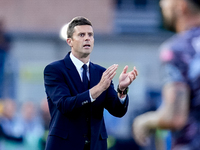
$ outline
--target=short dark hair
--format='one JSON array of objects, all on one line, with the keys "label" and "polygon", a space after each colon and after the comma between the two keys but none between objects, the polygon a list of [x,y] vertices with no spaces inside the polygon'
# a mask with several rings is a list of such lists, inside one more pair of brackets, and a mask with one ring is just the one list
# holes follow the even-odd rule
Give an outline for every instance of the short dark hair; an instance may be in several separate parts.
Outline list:
[{"label": "short dark hair", "polygon": [[74,32],[74,28],[77,26],[84,25],[88,25],[92,26],[92,24],[87,18],[80,16],[78,17],[76,17],[72,19],[69,23],[67,31],[67,38],[72,38]]},{"label": "short dark hair", "polygon": [[200,0],[185,0],[189,3],[187,4],[191,4],[189,5],[191,6],[194,13],[199,12],[200,12]]},{"label": "short dark hair", "polygon": [[200,0],[189,0],[198,6],[199,8],[200,6]]}]

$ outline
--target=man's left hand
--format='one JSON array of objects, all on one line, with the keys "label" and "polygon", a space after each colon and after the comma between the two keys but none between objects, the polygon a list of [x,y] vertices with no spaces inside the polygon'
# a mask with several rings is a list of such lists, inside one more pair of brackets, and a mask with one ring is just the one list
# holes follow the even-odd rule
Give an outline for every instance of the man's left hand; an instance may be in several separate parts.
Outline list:
[{"label": "man's left hand", "polygon": [[138,72],[135,66],[132,71],[128,72],[127,73],[128,67],[129,66],[125,66],[121,74],[120,73],[119,82],[119,88],[122,92],[123,91],[132,83],[132,81],[136,79],[136,76],[138,76]]}]

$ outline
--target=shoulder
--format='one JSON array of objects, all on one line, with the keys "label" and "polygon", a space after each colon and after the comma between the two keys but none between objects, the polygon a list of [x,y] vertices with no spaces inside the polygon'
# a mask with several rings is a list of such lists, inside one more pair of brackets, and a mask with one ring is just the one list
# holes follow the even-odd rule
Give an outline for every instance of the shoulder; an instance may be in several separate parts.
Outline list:
[{"label": "shoulder", "polygon": [[58,70],[60,67],[61,69],[64,64],[64,60],[57,60],[59,61],[55,61],[48,64],[44,69],[44,71],[53,70]]},{"label": "shoulder", "polygon": [[188,43],[188,36],[187,32],[183,32],[183,33],[176,34],[167,40],[162,44],[161,45],[159,51],[160,49],[160,58],[161,62],[168,62],[176,60],[181,60],[181,59],[186,53],[188,54],[192,53],[191,49],[188,49],[189,45],[191,45],[191,43]]}]

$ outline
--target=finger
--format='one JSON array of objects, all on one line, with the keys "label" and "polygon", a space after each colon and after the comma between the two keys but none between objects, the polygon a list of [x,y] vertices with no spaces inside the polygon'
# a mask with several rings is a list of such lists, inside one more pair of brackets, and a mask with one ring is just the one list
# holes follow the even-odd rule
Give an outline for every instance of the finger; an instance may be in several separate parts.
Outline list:
[{"label": "finger", "polygon": [[136,68],[137,67],[134,67],[132,72],[131,73],[134,77],[135,80],[137,75],[138,77],[138,72]]},{"label": "finger", "polygon": [[116,74],[116,69],[111,71],[110,71],[108,75],[108,77],[111,81],[113,79]]},{"label": "finger", "polygon": [[114,72],[114,73],[110,75],[109,79],[112,80],[116,74],[116,72]]},{"label": "finger", "polygon": [[141,139],[140,134],[138,131],[139,130],[135,128],[137,127],[133,127],[133,136],[137,144],[138,143],[140,145],[142,145],[142,143],[140,139]]},{"label": "finger", "polygon": [[108,76],[109,76],[115,72],[117,70],[118,66],[119,65],[115,64],[113,65],[106,70],[105,74]]},{"label": "finger", "polygon": [[109,67],[103,72],[103,76],[105,76],[106,77],[110,71],[110,69],[111,71],[113,67],[114,69],[114,65],[113,65]]},{"label": "finger", "polygon": [[135,66],[134,67],[133,69],[136,75],[137,76],[138,76],[138,72]]},{"label": "finger", "polygon": [[131,82],[136,79],[137,74],[133,71],[132,70],[129,74],[129,79],[130,77]]},{"label": "finger", "polygon": [[110,68],[109,69],[108,71],[103,73],[102,79],[106,81],[107,80],[109,80],[109,82],[112,80],[116,73],[117,68],[117,64],[116,66],[114,66]]},{"label": "finger", "polygon": [[132,126],[133,136],[135,140],[138,144],[142,146],[143,144],[144,146],[144,139],[143,141],[144,137],[144,136],[140,128],[140,124],[139,126],[138,121],[137,119],[133,122]]},{"label": "finger", "polygon": [[135,74],[131,74],[130,76],[129,74],[130,84],[133,80],[137,79],[136,78]]},{"label": "finger", "polygon": [[118,64],[113,64],[113,65],[109,67],[106,71],[109,72],[118,68]]},{"label": "finger", "polygon": [[112,67],[113,68],[117,65],[115,64],[112,65],[105,70],[104,73],[106,73],[110,71],[111,69],[112,71]]},{"label": "finger", "polygon": [[124,68],[122,73],[126,73],[128,69],[128,68],[127,64]]},{"label": "finger", "polygon": [[[149,142],[149,140],[146,136],[141,133],[137,132],[139,130],[135,129],[134,138],[137,143],[142,146],[147,146]],[[137,131],[136,132],[136,130],[137,130]]]}]

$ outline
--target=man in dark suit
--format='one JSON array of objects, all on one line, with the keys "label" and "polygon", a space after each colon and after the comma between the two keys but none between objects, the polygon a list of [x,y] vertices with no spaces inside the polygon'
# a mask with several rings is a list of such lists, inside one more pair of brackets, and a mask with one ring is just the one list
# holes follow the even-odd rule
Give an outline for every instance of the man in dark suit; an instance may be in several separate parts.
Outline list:
[{"label": "man in dark suit", "polygon": [[135,67],[131,72],[127,72],[128,66],[125,66],[124,69],[119,78],[118,92],[114,91],[114,86],[112,82],[113,77],[115,76],[118,65],[115,64],[106,69],[96,64],[90,63],[90,53],[92,52],[94,44],[94,36],[92,25],[90,21],[83,17],[75,17],[69,24],[67,32],[67,42],[71,49],[71,50],[63,60],[60,60],[47,65],[44,71],[44,78],[46,91],[51,118],[49,133],[46,146],[46,150],[107,150],[107,134],[104,122],[103,113],[105,107],[113,116],[120,117],[125,115],[128,105],[128,98],[127,91],[128,87],[136,77],[138,73]]}]

